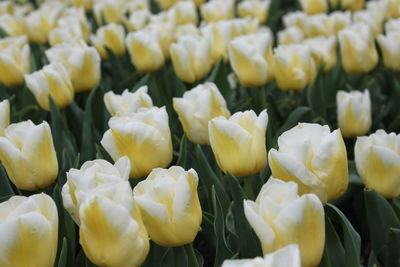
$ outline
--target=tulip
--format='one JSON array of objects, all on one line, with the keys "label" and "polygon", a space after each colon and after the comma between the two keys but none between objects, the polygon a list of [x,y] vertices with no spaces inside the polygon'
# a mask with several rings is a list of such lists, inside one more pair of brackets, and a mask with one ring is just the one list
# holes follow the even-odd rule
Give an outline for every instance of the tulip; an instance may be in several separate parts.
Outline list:
[{"label": "tulip", "polygon": [[382,33],[383,29],[382,25],[383,27],[384,14],[381,14],[375,10],[362,10],[353,13],[353,19],[354,23],[363,23],[367,24],[370,28],[372,35],[375,36]]},{"label": "tulip", "polygon": [[158,33],[159,43],[163,53],[165,61],[166,60],[170,58],[170,47],[173,41],[173,35],[172,33],[175,26],[171,21],[167,21],[165,22],[156,22],[148,24],[144,29],[145,30],[151,31],[155,31]]},{"label": "tulip", "polygon": [[241,84],[247,87],[254,87],[261,86],[273,79],[274,75],[274,62],[272,52],[272,37],[266,33],[247,35],[235,38],[230,44],[229,49],[229,55],[232,68],[238,77]]},{"label": "tulip", "polygon": [[322,126],[318,124],[300,123],[298,125],[283,133],[278,139],[279,150],[271,149],[269,152],[269,165],[273,176],[286,181],[294,181],[298,184],[300,196],[307,193],[317,194],[323,204],[330,200],[340,197],[347,190],[348,184],[348,177],[347,154],[345,145],[340,130],[335,130],[331,133],[328,125]]},{"label": "tulip", "polygon": [[[79,26],[82,37],[88,43],[91,32],[91,27],[89,22],[86,16],[85,10],[82,8],[70,7],[66,9],[62,13],[61,17],[57,20],[57,27],[62,28],[69,28],[71,27],[78,28]],[[61,39],[63,38],[59,36]]]},{"label": "tulip", "polygon": [[328,10],[328,0],[300,0],[300,2],[302,9],[306,14],[310,15],[320,13],[326,13]]},{"label": "tulip", "polygon": [[173,5],[173,6],[170,10],[171,13],[174,18],[175,24],[177,25],[181,25],[189,23],[196,24],[197,24],[198,20],[197,11],[195,5],[192,1],[180,1]]},{"label": "tulip", "polygon": [[122,117],[112,117],[109,121],[109,125],[110,129],[106,131],[102,138],[101,143],[106,150],[115,161],[123,156],[128,156],[132,167],[130,176],[134,178],[138,178],[149,174],[153,168],[161,167],[162,168],[168,166],[172,160],[172,145],[170,129],[168,123],[168,116],[165,107],[160,108],[155,107],[144,109],[137,113]]},{"label": "tulip", "polygon": [[125,1],[124,6],[124,7],[126,10],[125,12],[133,13],[137,11],[146,11],[144,10],[150,11],[151,6],[150,5],[148,0],[137,0],[133,1]]},{"label": "tulip", "polygon": [[234,19],[227,21],[232,24],[231,35],[231,40],[242,35],[253,34],[258,32],[259,28],[259,24],[258,19],[253,19],[248,17],[246,18],[242,18]]},{"label": "tulip", "polygon": [[126,45],[129,53],[131,57],[131,61],[137,70],[141,72],[153,72],[159,69],[164,65],[165,61],[162,49],[161,47],[159,35],[157,31],[140,30],[135,32],[129,33],[126,38]]},{"label": "tulip", "polygon": [[125,54],[125,50],[124,39],[125,34],[123,26],[118,24],[111,23],[105,26],[103,26],[97,29],[96,35],[91,35],[90,38],[91,42],[101,55],[101,58],[107,60],[108,58],[108,54],[106,48],[108,48],[112,52],[118,56],[121,56]]},{"label": "tulip", "polygon": [[41,108],[42,108],[48,111],[50,110],[49,96],[51,96],[56,105],[60,108],[66,107],[73,101],[74,95],[74,91],[70,77],[68,72],[65,68],[61,63],[55,63],[44,66],[42,69],[31,74],[24,75],[26,84],[28,88],[32,93],[35,97]]},{"label": "tulip", "polygon": [[377,36],[377,40],[381,48],[381,49],[383,56],[384,65],[388,68],[396,71],[400,71],[400,62],[398,59],[400,56],[400,31],[392,31],[394,32],[389,32],[385,35],[387,36],[381,35]]},{"label": "tulip", "polygon": [[229,42],[232,38],[233,25],[232,21],[222,20],[221,21],[208,23],[208,24],[204,26],[200,29],[202,34],[207,37],[210,41],[210,56],[211,60],[214,64],[218,62],[222,57],[226,62],[228,58],[228,49],[227,49]]},{"label": "tulip", "polygon": [[7,13],[12,15],[14,12],[14,6],[12,1],[6,1],[8,0],[0,2],[0,15],[5,14]]},{"label": "tulip", "polygon": [[24,23],[24,18],[21,16],[7,14],[3,14],[1,15],[0,16],[0,28],[6,32],[8,36],[13,37],[14,37],[27,34],[26,29]]},{"label": "tulip", "polygon": [[286,29],[287,28],[292,26],[296,26],[299,27],[304,33],[306,29],[307,20],[308,22],[308,17],[305,13],[298,11],[294,12],[290,12],[282,17],[283,23]]},{"label": "tulip", "polygon": [[9,126],[10,122],[10,104],[8,100],[7,99],[0,102],[0,136],[4,136],[4,130]]},{"label": "tulip", "polygon": [[221,116],[210,120],[208,127],[211,147],[218,164],[221,169],[226,173],[228,172],[236,176],[246,176],[254,174],[258,172],[266,166],[267,161],[267,157],[265,141],[265,135],[268,122],[268,116],[265,109],[257,116],[253,110],[243,112],[238,112],[234,114],[228,119]]},{"label": "tulip", "polygon": [[1,238],[0,255],[0,266],[5,267],[34,267],[38,266],[45,267],[52,267],[55,263],[57,253],[58,231],[58,217],[57,208],[52,198],[47,195],[42,193],[28,197],[20,196],[13,196],[7,201],[0,203],[0,234]]},{"label": "tulip", "polygon": [[340,11],[333,11],[329,16],[329,18],[330,22],[329,22],[331,29],[331,33],[336,35],[339,32],[352,24],[351,12],[347,11],[346,12]]},{"label": "tulip", "polygon": [[271,253],[264,255],[264,258],[258,257],[251,259],[227,260],[224,261],[221,267],[251,267],[270,266],[293,267],[301,267],[301,261],[299,247],[297,244],[292,244],[286,246]]},{"label": "tulip", "polygon": [[374,69],[378,62],[378,56],[375,44],[373,35],[371,33],[368,25],[363,23],[357,23],[339,32],[340,49],[342,57],[342,65],[346,72],[351,73],[357,74],[361,74],[369,72]]},{"label": "tulip", "polygon": [[254,230],[261,242],[264,254],[273,252],[290,244],[296,244],[300,247],[301,261],[301,266],[306,267],[316,266],[320,263],[324,249],[325,237],[325,230],[324,211],[323,206],[318,197],[313,194],[306,194],[299,197],[298,192],[298,185],[293,182],[287,182],[271,177],[262,188],[255,202],[248,200],[244,200],[244,210],[246,218]]},{"label": "tulip", "polygon": [[175,41],[179,40],[180,37],[186,35],[192,35],[197,37],[201,37],[202,34],[200,30],[195,24],[189,23],[187,24],[179,25],[175,27],[173,34],[174,39]]},{"label": "tulip", "polygon": [[[356,11],[362,9],[363,9],[364,5],[364,0],[340,0],[341,6],[344,9],[352,11]],[[334,0],[336,1],[338,0]]]},{"label": "tulip", "polygon": [[56,179],[58,172],[58,164],[50,128],[47,122],[43,122],[37,126],[30,120],[9,125],[4,131],[4,136],[0,137],[0,159],[11,181],[19,188],[25,190],[37,190],[45,187],[51,184]]},{"label": "tulip", "polygon": [[149,10],[145,9],[146,10],[137,10],[131,13],[130,12],[129,18],[124,20],[124,23],[128,29],[129,32],[137,31],[143,29],[150,19],[151,14]]},{"label": "tulip", "polygon": [[[97,86],[101,78],[100,59],[100,55],[94,47],[90,47],[82,40],[75,45],[69,44],[62,44],[54,47],[46,51],[45,53],[50,62],[54,64],[61,63],[68,72],[75,92],[87,91]],[[81,77],[83,73],[85,77]]]},{"label": "tulip", "polygon": [[176,3],[180,1],[181,0],[156,0],[159,6],[162,10],[166,10],[173,6]]},{"label": "tulip", "polygon": [[336,37],[334,36],[327,38],[321,36],[316,38],[306,39],[303,43],[307,44],[310,46],[312,54],[316,63],[317,69],[323,63],[323,70],[328,71],[332,69],[336,64],[337,59],[336,58]]},{"label": "tulip", "polygon": [[197,37],[189,35],[185,35],[180,38],[177,43],[171,44],[170,50],[171,58],[176,75],[182,80],[189,83],[192,83],[202,78],[209,72],[211,68],[210,52],[210,44],[208,39],[204,38]]},{"label": "tulip", "polygon": [[189,91],[185,92],[182,98],[173,98],[173,107],[178,114],[185,133],[189,140],[197,144],[209,144],[208,122],[215,117],[222,116],[226,118],[230,116],[230,113],[225,100],[214,83],[207,82],[199,85]]},{"label": "tulip", "polygon": [[240,17],[246,17],[248,16],[259,19],[260,24],[264,24],[267,20],[269,13],[269,9],[271,2],[271,0],[246,0],[248,1],[243,1],[238,4],[238,12]]},{"label": "tulip", "polygon": [[2,83],[8,87],[12,87],[22,85],[24,82],[24,75],[30,72],[30,48],[27,42],[27,36],[20,36],[18,37],[13,37],[5,38],[0,40],[0,83]]},{"label": "tulip", "polygon": [[387,17],[392,18],[399,18],[400,16],[400,1],[398,0],[390,0],[386,1],[387,5],[388,5],[387,12],[388,12]]},{"label": "tulip", "polygon": [[148,86],[143,86],[139,88],[133,93],[129,92],[126,88],[120,96],[111,91],[107,92],[104,96],[104,102],[107,109],[111,116],[122,116],[127,115],[138,112],[140,108],[149,108],[153,107],[152,99],[148,94]]},{"label": "tulip", "polygon": [[395,198],[400,196],[400,133],[397,137],[395,133],[387,133],[383,130],[379,130],[367,137],[358,137],[355,146],[355,160],[357,171],[365,185],[367,187],[376,191],[387,198]]},{"label": "tulip", "polygon": [[76,43],[83,39],[83,34],[79,25],[79,24],[76,23],[69,26],[63,27],[59,27],[52,29],[49,33],[49,42],[51,46],[55,46],[59,44],[66,43]]},{"label": "tulip", "polygon": [[124,0],[102,0],[100,1],[95,1],[95,2],[93,6],[94,16],[96,20],[97,25],[101,25],[113,23],[120,23],[123,21],[124,11]]},{"label": "tulip", "polygon": [[357,91],[348,92],[342,91],[338,91],[336,99],[337,99],[337,111],[338,125],[341,131],[345,137],[353,137],[360,136],[366,134],[370,130],[371,126],[371,103],[369,91],[365,89],[364,93]]},{"label": "tulip", "polygon": [[400,18],[398,19],[392,19],[386,22],[385,25],[385,30],[388,35],[389,32],[396,31],[400,31]]},{"label": "tulip", "polygon": [[321,36],[328,37],[332,35],[332,27],[330,23],[330,18],[328,15],[324,14],[314,14],[316,15],[311,15],[307,17],[307,19],[305,23],[305,35],[309,38],[317,37]]},{"label": "tulip", "polygon": [[211,0],[204,4],[200,7],[200,11],[203,18],[206,23],[213,22],[221,20],[226,20],[233,19],[234,17],[234,0]]},{"label": "tulip", "polygon": [[311,83],[314,81],[316,74],[316,68],[314,60],[312,56],[310,47],[308,45],[300,44],[294,44],[292,45],[280,46],[275,49],[275,77],[277,82],[280,89],[285,90],[292,90],[301,91],[306,85]]},{"label": "tulip", "polygon": [[78,7],[83,7],[85,11],[90,11],[92,8],[94,0],[70,0],[72,5]]},{"label": "tulip", "polygon": [[300,28],[296,26],[291,26],[279,32],[278,33],[278,44],[281,45],[287,45],[300,43],[302,42],[304,38],[304,34]]},{"label": "tulip", "polygon": [[198,176],[194,168],[186,171],[180,166],[173,166],[168,169],[155,168],[144,181],[140,182],[134,189],[134,198],[138,205],[142,215],[145,226],[149,233],[151,239],[156,243],[162,246],[181,246],[187,244],[192,243],[200,228],[202,217],[202,212],[197,192],[198,182]]}]

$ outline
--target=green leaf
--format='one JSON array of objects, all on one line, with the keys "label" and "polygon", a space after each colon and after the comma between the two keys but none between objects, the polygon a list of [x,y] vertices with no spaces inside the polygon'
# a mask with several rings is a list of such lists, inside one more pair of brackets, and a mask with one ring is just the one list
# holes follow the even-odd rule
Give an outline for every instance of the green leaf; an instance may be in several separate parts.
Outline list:
[{"label": "green leaf", "polygon": [[200,264],[202,265],[199,264],[197,256],[194,249],[193,248],[193,244],[191,243],[184,246],[184,247],[187,257],[188,266],[191,267],[200,267],[204,265]]},{"label": "green leaf", "polygon": [[58,267],[67,267],[67,260],[68,250],[68,246],[66,238],[63,238],[62,247],[60,255],[58,262]]},{"label": "green leaf", "polygon": [[390,267],[391,266],[400,266],[400,255],[399,251],[400,245],[400,229],[398,228],[391,228],[389,231],[388,243],[387,245],[388,251],[388,255],[386,261],[386,266]]},{"label": "green leaf", "polygon": [[89,160],[93,159],[94,155],[93,136],[92,110],[93,100],[98,87],[97,87],[93,89],[92,89],[86,102],[85,107],[85,108],[82,131],[81,156],[81,161],[82,163]]},{"label": "green leaf", "polygon": [[186,169],[187,167],[187,139],[185,133],[182,137],[180,142],[179,155],[176,165],[181,166]]},{"label": "green leaf", "polygon": [[230,87],[229,83],[227,79],[228,74],[226,68],[226,67],[224,62],[222,58],[213,69],[210,75],[207,80],[207,81],[215,83],[221,93],[224,97],[226,99],[230,99],[230,94],[235,91],[230,89]]},{"label": "green leaf", "polygon": [[345,263],[345,252],[339,237],[329,217],[325,214],[325,230],[326,236],[325,247],[323,257],[319,266],[320,267],[324,267],[345,266],[344,261]]},{"label": "green leaf", "polygon": [[3,166],[3,165],[0,164],[0,203],[4,201],[7,201],[11,196],[15,195],[5,170]]},{"label": "green leaf", "polygon": [[62,151],[65,145],[64,141],[63,130],[63,124],[62,117],[60,111],[56,105],[51,97],[49,96],[50,107],[51,125],[51,130],[54,144],[57,155],[57,157],[60,163],[60,160],[62,155]]}]

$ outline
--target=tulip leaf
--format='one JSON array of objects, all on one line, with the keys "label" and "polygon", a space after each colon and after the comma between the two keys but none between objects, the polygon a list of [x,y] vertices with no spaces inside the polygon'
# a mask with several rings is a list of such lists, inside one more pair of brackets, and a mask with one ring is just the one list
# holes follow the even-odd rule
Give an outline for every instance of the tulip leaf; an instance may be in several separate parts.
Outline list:
[{"label": "tulip leaf", "polygon": [[60,255],[58,262],[58,267],[67,267],[67,263],[68,247],[67,241],[65,237],[63,239],[61,252]]},{"label": "tulip leaf", "polygon": [[186,245],[184,247],[187,257],[189,267],[199,267],[203,266],[202,262],[203,260],[201,254],[199,258],[198,255],[193,248],[193,243]]},{"label": "tulip leaf", "polygon": [[0,203],[4,201],[6,201],[15,194],[13,190],[3,165],[0,165]]},{"label": "tulip leaf", "polygon": [[390,228],[389,233],[387,248],[388,248],[388,253],[387,257],[386,266],[390,267],[391,266],[400,266],[400,255],[399,251],[400,245],[400,229],[398,228]]},{"label": "tulip leaf", "polygon": [[325,211],[330,219],[335,222],[340,224],[342,227],[344,238],[345,263],[345,266],[353,267],[357,267],[361,266],[360,264],[360,260],[361,240],[359,234],[355,230],[344,214],[336,207],[329,203],[325,207]]},{"label": "tulip leaf", "polygon": [[179,155],[176,165],[182,166],[185,170],[187,167],[187,139],[185,133],[182,137],[180,142]]},{"label": "tulip leaf", "polygon": [[93,137],[93,131],[92,110],[93,100],[98,87],[92,89],[86,102],[82,129],[82,133],[81,154],[80,158],[82,163],[89,160],[93,159],[94,154]]},{"label": "tulip leaf", "polygon": [[133,87],[133,88],[129,91],[134,92],[142,86],[144,86],[148,84],[150,79],[150,74],[147,74],[143,76]]},{"label": "tulip leaf", "polygon": [[216,84],[217,87],[225,99],[229,100],[230,98],[230,94],[235,91],[234,90],[230,90],[230,86],[227,77],[228,77],[227,68],[222,58],[213,69],[210,75],[207,80],[208,82],[212,82]]},{"label": "tulip leaf", "polygon": [[345,252],[338,235],[329,217],[325,214],[325,230],[326,236],[325,247],[323,257],[318,267],[324,267],[345,266],[344,263]]}]

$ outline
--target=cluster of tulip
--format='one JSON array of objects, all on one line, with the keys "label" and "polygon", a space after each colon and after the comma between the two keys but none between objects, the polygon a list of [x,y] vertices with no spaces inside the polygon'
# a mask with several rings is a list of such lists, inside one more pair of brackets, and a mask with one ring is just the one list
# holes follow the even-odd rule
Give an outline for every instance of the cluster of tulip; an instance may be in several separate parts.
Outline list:
[{"label": "cluster of tulip", "polygon": [[[332,71],[340,61],[347,74],[367,74],[378,66],[379,56],[375,43],[377,39],[386,69],[400,72],[400,0],[369,1],[365,6],[364,0],[300,0],[301,11],[291,12],[282,17],[284,28],[277,33],[277,47],[274,47],[274,33],[265,25],[273,0],[245,0],[236,4],[234,0],[156,0],[162,12],[152,13],[148,0],[70,0],[66,1],[43,1],[36,10],[31,4],[16,5],[9,1],[0,1],[0,28],[8,37],[0,39],[0,84],[12,90],[23,90],[18,86],[26,86],[43,110],[64,109],[76,101],[75,95],[81,95],[99,86],[105,74],[102,63],[129,55],[132,65],[139,74],[154,73],[165,67],[170,59],[176,76],[192,88],[167,100],[185,135],[191,143],[211,148],[219,172],[248,180],[250,176],[270,170],[270,176],[260,189],[255,199],[247,195],[240,205],[240,211],[259,239],[264,256],[246,260],[224,259],[221,266],[266,266],[311,267],[320,264],[326,245],[326,215],[324,207],[330,201],[340,198],[349,187],[349,157],[344,138],[357,138],[354,145],[354,159],[357,172],[365,186],[390,199],[400,197],[400,136],[381,129],[366,137],[373,127],[371,89],[350,92],[337,90],[336,99],[337,129],[314,122],[293,124],[278,134],[276,147],[267,147],[266,136],[271,136],[269,125],[270,109],[265,106],[257,113],[252,109],[233,112],[219,85],[204,79],[217,64],[228,64],[233,72],[226,77],[231,91],[248,88],[264,91],[267,84],[276,83],[280,91],[302,91],[317,80],[319,73]],[[172,114],[166,107],[154,105],[150,86],[142,85],[133,92],[127,89],[121,93],[110,91],[102,95],[105,107],[109,114],[108,129],[99,135],[99,143],[115,163],[99,158],[86,161],[78,168],[63,169],[60,165],[62,155],[56,151],[54,133],[46,120],[38,124],[28,120],[11,123],[13,99],[0,101],[0,161],[15,189],[20,192],[45,190],[56,181],[62,186],[62,204],[79,229],[79,242],[87,258],[100,267],[138,266],[146,260],[153,242],[166,248],[192,244],[202,227],[204,212],[198,188],[202,179],[199,169],[183,168],[174,160],[174,138],[170,121]],[[59,213],[63,212],[49,195],[26,193],[30,197],[14,196],[0,204],[0,266],[54,266],[59,240]],[[45,57],[43,67],[32,64],[34,46],[45,48],[40,56]],[[325,12],[340,7],[347,11]],[[66,172],[66,181],[60,180],[61,172]],[[130,177],[140,181],[130,184]]]}]

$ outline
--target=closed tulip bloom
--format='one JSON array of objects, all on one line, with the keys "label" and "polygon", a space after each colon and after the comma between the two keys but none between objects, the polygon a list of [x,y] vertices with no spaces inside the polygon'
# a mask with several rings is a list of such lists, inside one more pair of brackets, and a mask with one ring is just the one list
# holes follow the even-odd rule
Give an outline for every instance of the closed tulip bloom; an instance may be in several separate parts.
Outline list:
[{"label": "closed tulip bloom", "polygon": [[241,84],[247,87],[255,87],[263,85],[273,79],[274,75],[274,61],[272,53],[272,37],[267,33],[261,33],[259,34],[247,35],[235,38],[230,44],[229,49],[229,56],[231,65],[233,69],[238,77]]},{"label": "closed tulip bloom", "polygon": [[259,19],[260,24],[264,24],[267,20],[269,13],[269,9],[271,2],[270,0],[246,0],[248,1],[243,1],[238,4],[238,12],[240,17],[246,17],[248,16]]},{"label": "closed tulip bloom", "polygon": [[60,63],[65,67],[69,74],[75,92],[81,92],[90,90],[98,85],[101,76],[100,61],[100,55],[94,47],[90,47],[82,40],[81,40],[75,44],[62,44],[47,50],[45,53],[50,62],[55,64]]},{"label": "closed tulip bloom", "polygon": [[10,104],[8,100],[7,99],[0,102],[0,136],[4,136],[4,130],[9,126],[10,122]]},{"label": "closed tulip bloom", "polygon": [[342,91],[338,91],[336,99],[337,99],[337,111],[338,125],[344,137],[353,137],[360,136],[366,134],[370,130],[372,122],[371,121],[371,103],[369,91],[365,90],[364,92],[355,91],[349,92]]},{"label": "closed tulip bloom", "polygon": [[51,46],[53,46],[64,43],[76,43],[80,41],[78,40],[83,40],[84,37],[81,29],[79,25],[79,24],[76,23],[71,25],[62,27],[58,27],[53,29],[49,32],[49,42]]},{"label": "closed tulip bloom", "polygon": [[145,30],[151,31],[155,31],[158,33],[159,43],[163,53],[165,61],[166,60],[170,58],[170,47],[174,40],[173,39],[173,31],[175,28],[175,24],[168,20],[164,22],[156,22],[148,24],[144,29]]},{"label": "closed tulip bloom", "polygon": [[179,38],[177,43],[172,44],[170,48],[170,52],[171,58],[176,75],[182,80],[189,83],[192,83],[204,77],[209,72],[211,68],[210,52],[210,45],[209,40],[205,38],[197,37],[190,35],[186,35]]},{"label": "closed tulip bloom", "polygon": [[329,23],[331,27],[331,33],[336,35],[339,32],[352,24],[352,13],[348,11],[342,12],[344,11],[333,11],[329,16],[330,23]]},{"label": "closed tulip bloom", "polygon": [[164,65],[165,61],[163,53],[160,42],[159,35],[157,31],[140,30],[135,32],[129,33],[126,38],[126,45],[129,53],[131,57],[131,61],[137,70],[141,72],[153,72],[159,69]]},{"label": "closed tulip bloom", "polygon": [[321,201],[313,194],[298,195],[298,187],[296,183],[292,182],[287,182],[271,177],[262,188],[255,202],[248,200],[244,200],[244,208],[245,216],[257,235],[261,242],[264,254],[273,252],[290,244],[296,244],[300,247],[301,261],[301,266],[306,267],[311,267],[316,266],[320,263],[324,249],[325,237],[325,229],[324,210]]},{"label": "closed tulip bloom", "polygon": [[1,238],[0,255],[0,265],[3,267],[51,267],[54,265],[57,252],[58,230],[58,217],[57,208],[52,198],[47,195],[42,193],[28,197],[20,196],[13,196],[7,201],[0,203],[0,234]]},{"label": "closed tulip bloom", "polygon": [[388,5],[387,12],[387,18],[399,18],[400,16],[400,1],[398,0],[390,0],[386,1],[387,5]]},{"label": "closed tulip bloom", "polygon": [[30,48],[27,42],[27,36],[21,36],[19,37],[13,37],[5,38],[0,40],[0,83],[1,83],[8,87],[12,87],[22,85],[24,82],[24,75],[30,72]]},{"label": "closed tulip bloom", "polygon": [[88,43],[91,32],[91,26],[86,15],[85,11],[81,6],[80,8],[76,7],[70,7],[65,9],[64,9],[63,13],[62,13],[60,18],[57,21],[57,27],[60,28],[66,28],[71,27],[80,28],[80,31],[82,35],[82,39],[84,39]]},{"label": "closed tulip bloom", "polygon": [[207,23],[209,24],[205,25],[200,29],[202,35],[208,37],[210,41],[210,56],[211,60],[214,64],[218,62],[222,57],[226,62],[228,59],[228,45],[232,38],[233,30],[233,25],[231,20],[220,20],[222,21]]},{"label": "closed tulip bloom", "polygon": [[260,267],[264,266],[269,267],[301,267],[301,262],[299,246],[296,244],[292,244],[286,246],[271,253],[265,254],[263,258],[261,257],[257,257],[253,259],[248,259],[226,260],[224,261],[221,267]]},{"label": "closed tulip bloom", "polygon": [[331,22],[330,17],[326,14],[322,13],[324,14],[317,14],[308,16],[306,21],[305,24],[305,35],[309,38],[318,37],[320,36],[329,37],[332,35]]},{"label": "closed tulip bloom", "polygon": [[221,116],[213,119],[209,122],[208,127],[211,147],[218,164],[221,169],[226,173],[230,173],[236,176],[247,176],[257,173],[265,167],[267,162],[267,157],[265,139],[265,135],[268,122],[268,116],[266,110],[262,111],[258,117],[253,110],[242,112],[238,112],[234,114],[228,119]]},{"label": "closed tulip bloom", "polygon": [[282,17],[283,23],[286,29],[287,28],[292,26],[296,26],[299,27],[304,33],[306,30],[307,22],[309,17],[304,12],[296,11],[294,12],[290,12]]},{"label": "closed tulip bloom", "polygon": [[227,21],[232,24],[231,36],[231,40],[242,35],[253,34],[258,33],[258,32],[260,28],[258,19],[255,19],[248,17],[244,18],[238,18]]},{"label": "closed tulip bloom", "polygon": [[112,117],[109,121],[109,130],[105,132],[101,141],[102,145],[115,161],[121,157],[128,156],[131,162],[132,169],[130,174],[132,178],[138,178],[149,174],[153,168],[161,167],[162,168],[168,166],[172,160],[172,145],[170,129],[168,123],[168,116],[165,107],[160,108],[155,107],[147,109],[144,109],[137,113],[122,117]]},{"label": "closed tulip bloom", "polygon": [[178,115],[186,135],[188,139],[197,144],[209,144],[208,123],[211,119],[220,116],[229,117],[230,113],[225,100],[214,83],[207,82],[199,85],[189,91],[185,92],[182,98],[173,98],[173,106]]},{"label": "closed tulip bloom", "polygon": [[233,19],[234,17],[234,0],[212,0],[207,2],[200,7],[200,11],[204,21],[207,23],[222,20],[226,20]]},{"label": "closed tulip bloom", "polygon": [[27,34],[24,23],[24,17],[16,15],[11,15],[7,13],[5,14],[0,15],[0,28],[6,32],[8,36],[13,37],[14,37]]},{"label": "closed tulip bloom", "polygon": [[31,42],[41,43],[45,43],[48,41],[48,37],[49,33],[56,25],[57,20],[61,14],[62,8],[59,6],[54,6],[50,6],[42,7],[28,14],[25,18],[25,25],[29,38]]},{"label": "closed tulip bloom", "polygon": [[383,31],[383,26],[384,14],[377,12],[379,11],[373,10],[360,10],[362,11],[357,11],[353,13],[353,19],[354,23],[363,23],[367,24],[370,28],[372,35],[375,36],[382,33]]},{"label": "closed tulip bloom", "polygon": [[118,56],[121,56],[125,54],[125,46],[124,41],[125,37],[125,33],[124,29],[122,25],[112,23],[105,26],[103,26],[97,29],[96,35],[91,35],[90,38],[91,42],[101,55],[101,58],[107,60],[108,58],[108,54],[106,48],[108,48],[112,52]]},{"label": "closed tulip bloom", "polygon": [[374,69],[378,62],[378,54],[376,49],[373,35],[371,33],[368,25],[363,23],[357,23],[339,32],[340,49],[342,57],[342,65],[346,72],[354,74],[361,74],[369,72]]},{"label": "closed tulip bloom", "polygon": [[302,30],[299,27],[295,26],[291,26],[279,32],[278,33],[278,44],[281,45],[287,45],[300,43],[302,42],[304,38],[304,34]]},{"label": "closed tulip bloom", "polygon": [[69,73],[61,63],[55,63],[44,66],[42,69],[31,74],[25,74],[25,81],[28,88],[32,93],[35,97],[40,107],[48,111],[50,110],[49,96],[51,96],[56,105],[60,108],[63,108],[67,106],[73,101],[74,97],[74,91],[70,77]]},{"label": "closed tulip bloom", "polygon": [[322,13],[326,13],[328,10],[328,0],[300,0],[300,2],[302,9],[305,13],[310,15],[313,14]]},{"label": "closed tulip bloom", "polygon": [[394,31],[400,31],[400,18],[398,19],[394,19],[388,20],[385,24],[384,29],[385,27],[385,32],[388,33]]},{"label": "closed tulip bloom", "polygon": [[174,18],[175,24],[177,25],[181,25],[189,23],[196,24],[197,24],[198,20],[197,11],[194,2],[190,1],[181,1],[174,4],[174,5],[170,10],[171,14]]},{"label": "closed tulip bloom", "polygon": [[45,187],[49,185],[56,179],[58,172],[58,164],[50,128],[47,122],[43,122],[37,126],[30,120],[9,125],[4,131],[4,137],[0,137],[0,159],[11,181],[19,188],[25,190],[37,190]]},{"label": "closed tulip bloom", "polygon": [[120,23],[123,21],[124,13],[124,1],[122,0],[102,0],[100,1],[95,1],[93,8],[94,16],[96,20],[97,25],[101,25],[113,23]]},{"label": "closed tulip bloom", "polygon": [[298,125],[283,133],[278,139],[279,150],[271,149],[269,152],[269,164],[273,176],[286,181],[292,181],[297,182],[300,196],[307,193],[312,193],[317,195],[323,203],[341,196],[347,190],[348,184],[348,177],[347,154],[345,145],[340,130],[335,130],[331,133],[328,125],[322,126],[318,124],[300,123]]},{"label": "closed tulip bloom", "polygon": [[310,46],[312,54],[316,63],[317,68],[323,64],[323,70],[328,71],[335,67],[337,61],[336,48],[336,37],[332,36],[328,38],[320,36],[322,37],[319,37],[307,39],[302,43],[308,44]]},{"label": "closed tulip bloom", "polygon": [[194,168],[186,171],[180,166],[173,166],[168,169],[155,168],[145,180],[139,183],[134,189],[134,198],[138,205],[142,215],[144,223],[151,239],[157,244],[170,247],[177,246],[181,246],[193,242],[199,230],[202,219],[202,212],[197,192],[198,182],[198,176]]},{"label": "closed tulip bloom", "polygon": [[275,58],[275,77],[277,82],[280,89],[285,90],[292,90],[301,91],[306,85],[311,83],[314,81],[316,74],[316,68],[314,60],[312,56],[310,46],[303,44],[295,44],[291,45],[281,46],[277,47],[274,54]]},{"label": "closed tulip bloom", "polygon": [[383,130],[379,130],[367,137],[358,137],[355,146],[355,160],[357,171],[367,188],[373,189],[382,195],[387,198],[395,198],[400,196],[400,133],[398,136],[394,133],[387,133]]},{"label": "closed tulip bloom", "polygon": [[141,108],[149,108],[153,107],[153,103],[151,98],[148,94],[148,86],[143,86],[139,88],[134,92],[129,92],[128,89],[124,90],[122,94],[118,95],[111,91],[107,92],[104,96],[104,102],[107,109],[111,116],[121,116],[128,115],[132,113],[136,113]]},{"label": "closed tulip bloom", "polygon": [[365,1],[363,0],[340,0],[341,7],[344,9],[352,11],[356,11],[362,9],[363,9]]},{"label": "closed tulip bloom", "polygon": [[150,19],[151,13],[149,10],[145,9],[143,10],[137,10],[131,13],[130,14],[128,19],[124,19],[124,23],[128,29],[129,32],[136,31],[143,29],[149,21]]},{"label": "closed tulip bloom", "polygon": [[395,31],[391,32],[388,32],[385,37],[385,35],[380,35],[376,38],[380,46],[383,56],[384,65],[388,68],[396,71],[400,71],[400,61],[398,60],[400,57],[400,31]]}]

